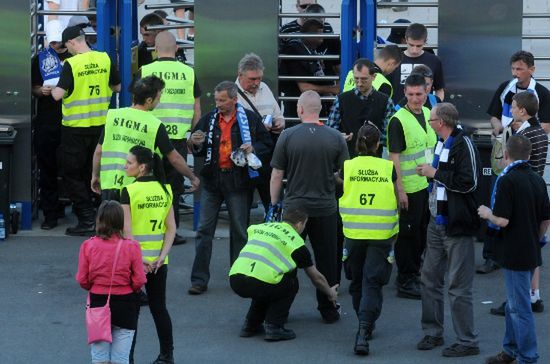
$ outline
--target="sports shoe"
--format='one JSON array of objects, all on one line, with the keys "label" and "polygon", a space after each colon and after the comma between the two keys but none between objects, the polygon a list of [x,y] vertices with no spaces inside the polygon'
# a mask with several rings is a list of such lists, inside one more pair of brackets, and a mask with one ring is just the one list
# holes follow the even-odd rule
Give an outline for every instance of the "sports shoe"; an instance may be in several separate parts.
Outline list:
[{"label": "sports shoe", "polygon": [[442,356],[447,357],[462,357],[467,356],[478,355],[480,352],[479,347],[475,346],[467,346],[460,344],[456,343],[446,348],[442,351]]},{"label": "sports shoe", "polygon": [[532,311],[533,312],[540,313],[544,311],[544,305],[542,300],[540,299],[535,302],[536,303],[531,303]]},{"label": "sports shoe", "polygon": [[512,357],[505,352],[503,351],[496,355],[486,358],[485,363],[486,364],[517,364],[517,361]]},{"label": "sports shoe", "polygon": [[444,343],[444,341],[442,337],[437,337],[426,335],[421,341],[417,343],[417,349],[420,350],[431,350],[438,346],[442,346]]},{"label": "sports shoe", "polygon": [[265,329],[265,341],[274,341],[291,340],[295,338],[296,336],[293,330],[287,329],[283,327],[285,326],[272,324],[267,323]]},{"label": "sports shoe", "polygon": [[188,293],[191,295],[200,295],[206,292],[207,291],[207,287],[205,284],[204,286],[198,285],[193,285],[188,289]]}]

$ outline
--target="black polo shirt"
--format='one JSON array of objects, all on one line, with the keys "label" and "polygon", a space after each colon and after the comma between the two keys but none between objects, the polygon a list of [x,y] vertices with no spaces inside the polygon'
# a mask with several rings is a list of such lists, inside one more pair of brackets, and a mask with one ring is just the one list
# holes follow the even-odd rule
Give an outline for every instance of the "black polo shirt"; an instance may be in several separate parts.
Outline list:
[{"label": "black polo shirt", "polygon": [[505,175],[499,178],[493,214],[499,217],[509,219],[509,224],[498,233],[495,245],[496,261],[503,267],[507,269],[521,271],[531,270],[542,264],[539,228],[541,222],[550,219],[550,204],[545,182],[542,177],[535,173],[528,164],[523,164],[512,169]]}]

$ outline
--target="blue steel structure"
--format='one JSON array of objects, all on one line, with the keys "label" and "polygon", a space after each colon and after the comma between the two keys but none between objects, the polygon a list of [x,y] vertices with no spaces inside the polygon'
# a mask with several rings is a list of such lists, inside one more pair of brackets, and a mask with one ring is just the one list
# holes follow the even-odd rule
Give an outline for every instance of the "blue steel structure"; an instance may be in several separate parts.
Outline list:
[{"label": "blue steel structure", "polygon": [[[357,11],[358,0],[343,0],[341,10],[341,65],[340,86],[343,88],[346,76],[357,56],[373,60],[376,43],[376,5],[375,0],[359,0],[359,15]],[[358,43],[353,37],[353,32],[359,22],[361,33],[360,40]],[[358,15],[360,20],[358,23]]]}]

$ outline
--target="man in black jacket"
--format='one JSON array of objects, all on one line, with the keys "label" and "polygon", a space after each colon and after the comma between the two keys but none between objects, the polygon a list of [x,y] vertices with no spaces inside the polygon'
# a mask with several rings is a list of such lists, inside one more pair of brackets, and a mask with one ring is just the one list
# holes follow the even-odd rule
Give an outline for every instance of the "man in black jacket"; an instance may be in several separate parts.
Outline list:
[{"label": "man in black jacket", "polygon": [[[201,118],[195,127],[188,142],[195,156],[205,156],[205,163],[201,172],[203,187],[201,191],[199,224],[196,237],[196,252],[191,275],[191,286],[188,292],[194,295],[205,293],[210,276],[209,267],[212,249],[212,241],[215,231],[220,207],[224,200],[228,210],[230,223],[230,260],[232,264],[247,241],[247,232],[251,192],[254,187],[254,182],[259,173],[248,166],[239,166],[246,162],[248,155],[253,153],[260,159],[270,153],[272,146],[271,136],[264,126],[260,118],[253,112],[242,107],[238,102],[238,91],[236,83],[224,81],[215,87],[215,98],[216,108]],[[234,155],[240,151],[241,156],[238,165],[233,161],[239,159]]]},{"label": "man in black jacket", "polygon": [[417,345],[418,350],[430,350],[443,344],[444,299],[443,295],[445,272],[448,267],[448,287],[452,321],[458,342],[444,349],[442,355],[448,357],[459,357],[479,354],[477,335],[474,329],[473,314],[472,291],[474,272],[474,239],[479,223],[475,194],[479,177],[479,154],[472,142],[457,125],[458,121],[458,111],[451,103],[439,103],[431,110],[429,123],[440,138],[435,150],[434,160],[432,164],[422,164],[417,167],[417,174],[430,178],[429,198],[430,221],[428,226],[426,251],[421,273],[422,293],[422,326],[425,336]]}]

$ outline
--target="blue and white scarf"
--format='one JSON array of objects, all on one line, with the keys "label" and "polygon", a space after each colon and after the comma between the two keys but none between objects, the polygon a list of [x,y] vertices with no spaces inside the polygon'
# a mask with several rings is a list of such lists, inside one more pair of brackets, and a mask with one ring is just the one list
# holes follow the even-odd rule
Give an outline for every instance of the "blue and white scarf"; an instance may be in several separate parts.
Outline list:
[{"label": "blue and white scarf", "polygon": [[[437,225],[448,225],[448,215],[447,192],[446,188],[442,184],[435,180],[430,180],[428,189],[431,194],[434,187],[434,182],[435,182],[437,205],[437,212],[435,220]],[[454,141],[454,136],[449,136],[445,142],[441,139],[438,142],[435,149],[435,154],[432,163],[432,167],[438,169],[441,164],[446,164],[448,161],[449,154]]]},{"label": "blue and white scarf", "polygon": [[[501,121],[504,128],[508,127],[511,122],[513,121],[513,117],[511,111],[511,103],[507,103],[505,100],[507,94],[510,93],[517,94],[515,93],[523,92],[523,90],[518,90],[517,85],[518,80],[519,79],[515,78],[510,81],[503,91],[500,96],[500,100],[502,104],[502,112]],[[538,95],[535,89],[536,84],[536,80],[532,77],[526,91],[531,92],[539,99]]]},{"label": "blue and white scarf", "polygon": [[49,47],[41,51],[38,55],[39,68],[44,84],[52,85],[57,84],[57,80],[59,80],[62,68],[62,63],[56,51]]},{"label": "blue and white scarf", "polygon": [[[494,208],[498,186],[499,183],[501,178],[506,175],[509,171],[518,166],[521,165],[528,163],[528,160],[517,160],[506,166],[499,176],[497,178],[494,185],[491,196],[491,210],[495,209]],[[501,229],[500,227],[488,221],[488,227],[497,231]]]},{"label": "blue and white scarf", "polygon": [[[248,119],[244,107],[240,103],[236,103],[236,118],[238,123],[241,137],[243,144],[252,144]],[[209,128],[207,138],[207,145],[206,156],[204,165],[207,166],[211,164],[212,158],[213,133],[215,122],[219,115],[219,110],[216,108],[212,114],[209,123]],[[259,173],[252,168],[248,167],[248,174],[251,179],[258,177]]]}]

